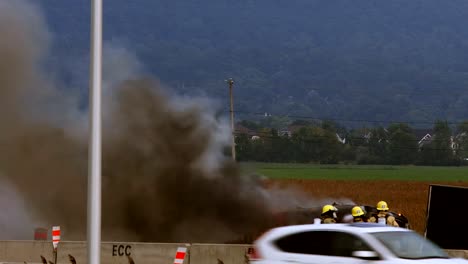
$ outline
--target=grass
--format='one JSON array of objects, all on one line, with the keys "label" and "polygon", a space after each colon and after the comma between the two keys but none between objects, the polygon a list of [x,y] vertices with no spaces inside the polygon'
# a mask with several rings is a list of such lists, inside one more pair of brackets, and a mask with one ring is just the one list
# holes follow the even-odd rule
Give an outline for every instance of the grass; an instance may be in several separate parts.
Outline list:
[{"label": "grass", "polygon": [[403,181],[407,180],[414,181],[431,181],[444,182],[459,181],[463,182],[468,181],[468,167],[440,167],[418,166],[398,166],[376,165],[324,165],[302,164],[298,164],[258,163],[243,163],[243,168],[247,171],[254,171],[267,177],[273,179],[300,179],[323,180],[394,180]]}]

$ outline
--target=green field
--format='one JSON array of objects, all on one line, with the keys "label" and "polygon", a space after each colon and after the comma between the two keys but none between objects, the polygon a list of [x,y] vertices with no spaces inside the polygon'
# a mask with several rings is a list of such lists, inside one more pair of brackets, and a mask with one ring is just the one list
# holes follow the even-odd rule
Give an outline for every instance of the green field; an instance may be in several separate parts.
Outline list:
[{"label": "green field", "polygon": [[404,180],[427,181],[468,181],[468,167],[441,167],[413,166],[363,165],[319,165],[297,164],[258,163],[245,163],[241,166],[248,171],[254,171],[258,173],[274,179],[320,179],[343,180]]}]

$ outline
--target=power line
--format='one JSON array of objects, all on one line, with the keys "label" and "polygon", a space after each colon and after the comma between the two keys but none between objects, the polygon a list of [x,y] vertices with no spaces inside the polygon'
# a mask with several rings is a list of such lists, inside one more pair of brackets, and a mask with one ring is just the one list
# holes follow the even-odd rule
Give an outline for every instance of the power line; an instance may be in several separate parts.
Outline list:
[{"label": "power line", "polygon": [[[276,136],[270,135],[266,135],[259,138],[262,139],[278,139],[276,140],[286,139],[290,140],[294,142],[305,142],[311,144],[321,144],[324,142],[322,142],[315,140],[326,137],[328,136],[310,136],[307,138],[294,139],[287,137]],[[451,151],[464,152],[468,152],[468,150],[459,149],[455,150],[451,148],[434,148],[430,147],[426,149],[424,146],[420,147],[399,147],[391,146],[389,142],[385,147],[392,149],[401,150],[420,150],[435,151]],[[247,134],[235,132],[234,134],[237,135],[245,135]],[[330,136],[327,137],[330,138]],[[339,143],[339,141],[336,142]]]},{"label": "power line", "polygon": [[[273,116],[278,117],[285,117],[293,119],[303,119],[316,120],[323,121],[321,120],[332,121],[348,122],[369,123],[397,123],[420,124],[429,124],[433,125],[437,121],[411,121],[405,120],[407,121],[401,120],[382,120],[360,119],[353,119],[337,118],[333,118],[321,116],[294,115],[284,114],[279,114],[263,112],[259,112],[241,111],[239,110],[234,113],[261,116],[265,116],[269,117]],[[464,121],[449,121],[441,120],[451,125],[456,125],[461,124],[468,121],[468,120]]]},{"label": "power line", "polygon": [[[280,137],[285,136],[279,133],[276,135],[271,134],[273,133],[267,132],[257,132],[259,131],[255,132],[254,131],[255,135],[259,135],[267,137],[270,136],[274,138]],[[370,139],[365,137],[347,136],[343,136],[344,139],[355,140],[368,140]],[[335,137],[335,133],[336,132],[331,132],[334,133],[333,135],[315,135],[312,137],[317,138],[324,138]],[[422,140],[420,139],[406,139],[402,140],[398,140],[401,142],[419,142]],[[443,142],[448,140],[446,139],[439,139],[435,138],[435,139],[431,138],[431,139],[427,141],[434,142]],[[245,134],[247,133],[237,130],[234,132],[238,135]],[[381,139],[384,140],[392,140],[389,138],[385,138],[387,139]],[[287,137],[292,138],[292,134],[290,137],[289,136]],[[339,134],[336,133],[338,136]]]}]

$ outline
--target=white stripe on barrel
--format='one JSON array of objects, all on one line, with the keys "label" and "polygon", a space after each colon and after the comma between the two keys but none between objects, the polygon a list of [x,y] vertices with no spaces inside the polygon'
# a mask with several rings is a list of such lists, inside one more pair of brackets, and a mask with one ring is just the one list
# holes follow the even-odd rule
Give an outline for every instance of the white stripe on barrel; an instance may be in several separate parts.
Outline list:
[{"label": "white stripe on barrel", "polygon": [[55,249],[57,248],[58,244],[60,241],[60,226],[53,226],[52,229],[52,239],[53,245]]}]

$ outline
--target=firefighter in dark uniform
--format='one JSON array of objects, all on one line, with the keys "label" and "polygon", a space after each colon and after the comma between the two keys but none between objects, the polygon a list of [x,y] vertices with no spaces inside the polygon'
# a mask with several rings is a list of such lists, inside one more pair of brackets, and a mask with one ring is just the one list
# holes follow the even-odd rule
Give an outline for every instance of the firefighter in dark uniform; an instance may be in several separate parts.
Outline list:
[{"label": "firefighter in dark uniform", "polygon": [[366,222],[365,215],[365,213],[363,209],[359,206],[356,206],[352,208],[351,213],[353,217],[353,222]]},{"label": "firefighter in dark uniform", "polygon": [[369,218],[369,222],[385,224],[390,226],[399,227],[399,226],[396,220],[392,215],[388,214],[388,210],[389,210],[387,203],[384,201],[379,201],[377,204],[377,210],[379,211],[378,214],[374,215],[373,216]]},{"label": "firefighter in dark uniform", "polygon": [[335,206],[331,205],[324,205],[322,209],[321,220],[322,218],[322,224],[331,224],[336,223],[337,215],[336,213],[338,210]]}]

